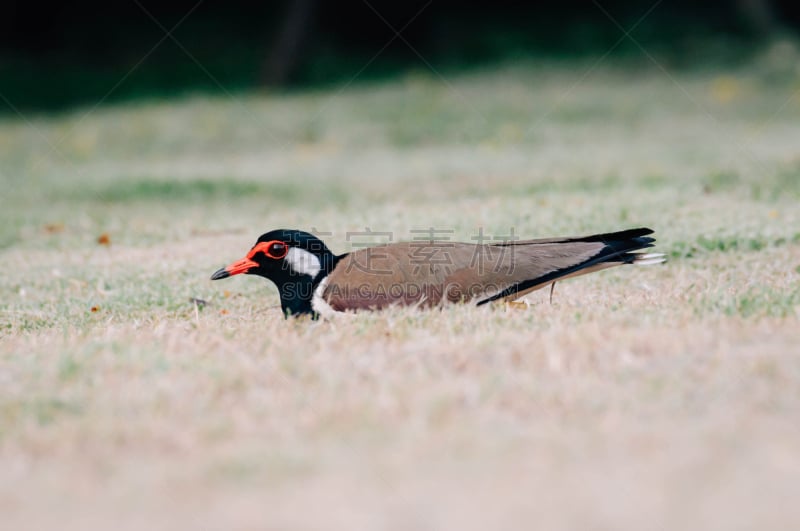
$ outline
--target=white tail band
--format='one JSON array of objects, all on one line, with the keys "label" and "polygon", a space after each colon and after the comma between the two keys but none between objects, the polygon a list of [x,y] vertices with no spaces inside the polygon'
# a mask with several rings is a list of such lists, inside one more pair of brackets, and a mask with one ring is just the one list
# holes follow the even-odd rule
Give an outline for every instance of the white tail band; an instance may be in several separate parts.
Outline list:
[{"label": "white tail band", "polygon": [[650,265],[662,263],[666,261],[666,256],[662,253],[645,253],[641,254],[637,254],[634,259],[633,264],[638,265]]}]

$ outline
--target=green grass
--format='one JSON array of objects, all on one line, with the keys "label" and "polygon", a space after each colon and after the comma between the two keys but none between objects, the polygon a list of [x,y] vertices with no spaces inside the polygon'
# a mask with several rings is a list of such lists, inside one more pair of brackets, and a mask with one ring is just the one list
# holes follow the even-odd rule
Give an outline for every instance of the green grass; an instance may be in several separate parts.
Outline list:
[{"label": "green grass", "polygon": [[[228,179],[203,179],[181,182],[146,179],[127,181],[89,192],[97,200],[106,202],[161,201],[192,201],[229,200],[267,192],[256,183],[238,182]],[[296,200],[296,191],[281,190],[277,195],[283,199]],[[276,190],[271,190],[271,194],[276,194]]]},{"label": "green grass", "polygon": [[[462,74],[443,82],[433,74],[413,73],[396,80],[332,90],[134,103],[0,121],[0,449],[0,500],[6,525],[16,528],[196,527],[198,521],[211,528],[530,528],[642,529],[656,522],[667,528],[741,529],[790,528],[800,517],[794,500],[798,473],[800,259],[799,80],[765,59],[733,69],[665,73],[649,64],[571,64],[522,63]],[[559,283],[551,305],[545,292],[529,296],[530,307],[399,309],[314,323],[283,321],[275,288],[253,276],[211,283],[210,273],[244,254],[262,232],[281,226],[320,231],[336,253],[352,249],[352,233],[370,228],[406,241],[427,228],[452,230],[451,239],[469,241],[477,234],[534,237],[592,233],[650,225],[670,260],[665,266],[619,269]]]}]

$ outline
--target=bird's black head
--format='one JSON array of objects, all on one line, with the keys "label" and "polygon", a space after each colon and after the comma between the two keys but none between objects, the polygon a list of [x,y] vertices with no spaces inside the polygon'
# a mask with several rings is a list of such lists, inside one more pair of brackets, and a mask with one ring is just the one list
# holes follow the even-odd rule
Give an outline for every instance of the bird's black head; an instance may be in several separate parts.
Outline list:
[{"label": "bird's black head", "polygon": [[289,229],[281,229],[268,232],[259,237],[257,241],[244,258],[216,271],[210,280],[217,280],[244,273],[262,276],[274,282],[279,290],[282,308],[286,315],[314,314],[311,304],[314,290],[322,279],[332,270],[338,258],[334,255],[320,239],[310,233]]}]

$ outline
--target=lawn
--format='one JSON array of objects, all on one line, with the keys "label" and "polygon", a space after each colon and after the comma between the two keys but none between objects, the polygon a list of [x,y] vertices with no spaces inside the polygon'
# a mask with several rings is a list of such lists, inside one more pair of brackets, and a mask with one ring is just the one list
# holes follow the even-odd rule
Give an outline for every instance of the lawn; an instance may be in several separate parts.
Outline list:
[{"label": "lawn", "polygon": [[[745,65],[681,70],[648,62],[528,62],[445,76],[418,71],[390,81],[287,93],[204,95],[78,109],[57,115],[8,114],[0,120],[0,505],[7,529],[721,529],[788,529],[800,526],[800,325],[800,74],[769,54]],[[530,305],[363,313],[320,322],[283,320],[275,287],[254,276],[209,282],[213,271],[242,256],[264,231],[284,227],[318,231],[336,253],[387,239],[410,240],[433,227],[462,242],[484,235],[535,237],[585,234],[649,225],[670,261],[661,266],[621,268],[559,283],[551,304],[546,291],[529,295]]]}]

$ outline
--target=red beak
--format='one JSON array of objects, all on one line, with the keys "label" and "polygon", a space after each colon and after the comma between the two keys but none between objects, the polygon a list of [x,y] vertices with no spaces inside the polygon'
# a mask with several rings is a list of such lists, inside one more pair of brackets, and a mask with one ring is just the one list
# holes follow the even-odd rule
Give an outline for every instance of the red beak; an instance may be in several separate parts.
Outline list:
[{"label": "red beak", "polygon": [[226,267],[218,270],[211,276],[211,280],[216,280],[226,278],[230,276],[236,275],[249,272],[249,270],[259,266],[256,262],[248,258],[244,258],[231,264]]}]

